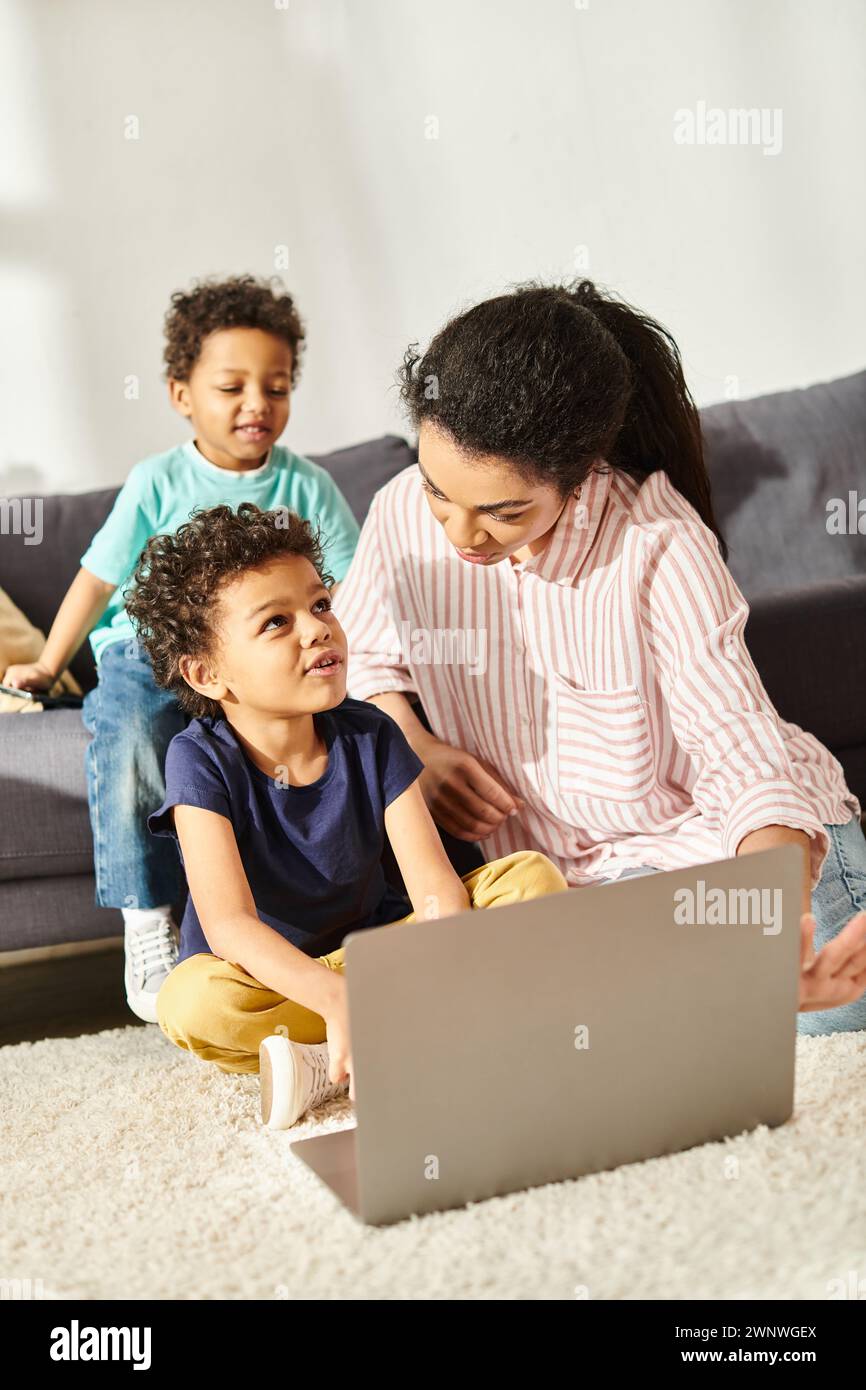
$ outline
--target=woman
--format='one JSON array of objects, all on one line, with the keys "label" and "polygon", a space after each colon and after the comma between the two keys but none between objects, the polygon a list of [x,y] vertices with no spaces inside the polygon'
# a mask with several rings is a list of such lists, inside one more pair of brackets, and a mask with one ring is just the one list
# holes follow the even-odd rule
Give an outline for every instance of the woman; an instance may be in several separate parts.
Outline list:
[{"label": "woman", "polygon": [[[527,847],[545,852],[574,887],[716,860],[792,842],[804,848],[799,1031],[814,1033],[866,1027],[866,842],[859,826],[860,807],[837,760],[810,734],[778,718],[742,640],[749,608],[726,566],[727,550],[713,515],[697,410],[687,390],[675,342],[656,322],[583,281],[572,287],[529,284],[476,306],[447,323],[422,356],[409,349],[402,367],[402,395],[418,433],[419,464],[403,471],[376,495],[336,608],[352,649],[348,693],[371,700],[394,717],[425,764],[421,788],[439,826],[465,840],[483,840],[488,859]],[[406,696],[419,696],[433,731],[423,727]]]}]

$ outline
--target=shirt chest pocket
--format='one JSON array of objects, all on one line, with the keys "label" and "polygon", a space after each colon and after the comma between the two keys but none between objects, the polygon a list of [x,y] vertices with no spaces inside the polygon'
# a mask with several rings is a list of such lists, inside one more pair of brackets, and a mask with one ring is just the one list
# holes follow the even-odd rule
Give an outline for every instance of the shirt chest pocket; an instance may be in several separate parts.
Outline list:
[{"label": "shirt chest pocket", "polygon": [[554,787],[567,809],[574,809],[575,798],[595,797],[614,802],[633,802],[645,796],[655,782],[655,759],[647,708],[634,686],[611,690],[588,690],[576,686],[554,671],[550,689],[554,707],[549,765]]}]

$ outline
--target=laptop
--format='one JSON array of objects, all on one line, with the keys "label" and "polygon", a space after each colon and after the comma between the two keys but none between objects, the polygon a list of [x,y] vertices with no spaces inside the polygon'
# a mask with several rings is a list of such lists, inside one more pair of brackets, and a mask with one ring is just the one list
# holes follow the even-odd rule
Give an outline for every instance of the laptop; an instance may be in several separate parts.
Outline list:
[{"label": "laptop", "polygon": [[803,862],[799,846],[786,845],[736,858],[579,889],[437,920],[377,927],[351,933],[344,939],[357,1125],[293,1142],[290,1147],[364,1223],[379,1225],[657,1157],[789,1119],[793,1108]]}]

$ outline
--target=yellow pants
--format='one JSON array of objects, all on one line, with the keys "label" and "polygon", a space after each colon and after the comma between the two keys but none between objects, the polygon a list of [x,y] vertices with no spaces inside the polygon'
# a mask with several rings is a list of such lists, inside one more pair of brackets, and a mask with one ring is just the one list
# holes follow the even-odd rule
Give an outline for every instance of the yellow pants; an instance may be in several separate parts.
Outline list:
[{"label": "yellow pants", "polygon": [[[170,1041],[227,1072],[258,1073],[259,1067],[258,1049],[263,1038],[276,1032],[283,1032],[295,1042],[320,1043],[327,1039],[323,1017],[260,983],[240,967],[211,954],[203,953],[188,957],[172,970],[160,989],[157,999],[158,1024]],[[502,906],[568,889],[568,884],[558,868],[542,853],[523,850],[490,862],[462,876],[474,909]],[[344,952],[342,947],[318,959],[329,969],[344,972]],[[412,912],[400,921],[415,921]]]}]

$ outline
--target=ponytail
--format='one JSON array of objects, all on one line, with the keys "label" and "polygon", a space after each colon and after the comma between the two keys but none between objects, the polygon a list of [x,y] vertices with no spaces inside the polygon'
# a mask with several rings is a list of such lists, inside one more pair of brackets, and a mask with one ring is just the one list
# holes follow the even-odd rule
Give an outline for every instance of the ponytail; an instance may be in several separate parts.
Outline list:
[{"label": "ponytail", "polygon": [[673,336],[658,322],[622,301],[604,296],[590,280],[584,280],[568,295],[574,303],[589,310],[606,330],[611,333],[627,359],[631,378],[631,391],[622,424],[607,457],[614,466],[639,479],[661,469],[718,538],[723,558],[727,562],[728,548],[716,521],[712,504],[710,481],[704,459],[700,416],[684,378],[679,350]]}]

